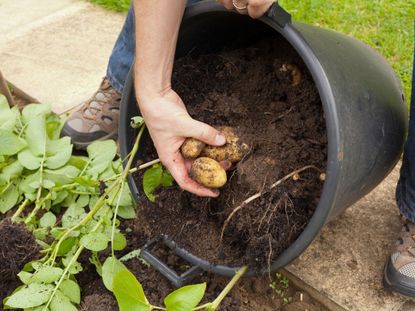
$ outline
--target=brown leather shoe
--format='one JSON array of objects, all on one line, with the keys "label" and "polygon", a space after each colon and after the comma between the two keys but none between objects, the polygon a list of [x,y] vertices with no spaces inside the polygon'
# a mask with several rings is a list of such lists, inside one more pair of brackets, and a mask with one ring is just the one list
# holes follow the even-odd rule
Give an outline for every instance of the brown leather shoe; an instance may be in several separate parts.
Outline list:
[{"label": "brown leather shoe", "polygon": [[415,224],[405,221],[398,239],[397,240],[391,255],[385,267],[383,283],[386,290],[396,292],[411,297],[415,297]]},{"label": "brown leather shoe", "polygon": [[121,101],[121,94],[112,87],[107,78],[104,78],[97,92],[76,111],[68,118],[62,130],[62,136],[67,136],[71,137],[72,142],[77,149],[84,149],[91,143],[96,140],[113,139],[117,138],[120,103]]}]

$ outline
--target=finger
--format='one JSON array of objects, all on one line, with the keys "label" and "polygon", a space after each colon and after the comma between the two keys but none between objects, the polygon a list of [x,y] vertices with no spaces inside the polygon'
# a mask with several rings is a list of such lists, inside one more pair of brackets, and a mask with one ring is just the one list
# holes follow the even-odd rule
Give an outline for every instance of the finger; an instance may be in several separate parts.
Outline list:
[{"label": "finger", "polygon": [[268,1],[260,0],[250,0],[247,8],[248,10],[248,15],[253,18],[258,18],[264,15],[264,14],[271,6],[274,2],[274,0],[266,0]]},{"label": "finger", "polygon": [[248,0],[233,0],[232,3],[233,6],[236,11],[241,14],[247,14],[247,12]]},{"label": "finger", "polygon": [[226,142],[226,138],[217,130],[211,126],[199,121],[192,119],[188,119],[184,125],[185,127],[184,129],[186,133],[183,133],[185,137],[190,137],[195,138],[209,145],[216,146],[223,146]]},{"label": "finger", "polygon": [[225,171],[229,170],[232,166],[232,162],[231,162],[228,160],[223,160],[225,161],[220,161],[219,163]]},{"label": "finger", "polygon": [[233,10],[233,7],[232,0],[217,0],[217,2],[221,3],[225,8],[229,10]]},{"label": "finger", "polygon": [[189,171],[190,171],[191,166],[193,161],[188,159],[184,159],[185,166],[188,172]]},{"label": "finger", "polygon": [[199,196],[206,197],[216,197],[219,195],[219,191],[209,189],[202,186],[193,180],[189,177],[188,172],[185,165],[184,158],[177,152],[174,157],[171,161],[166,161],[164,164],[167,168],[179,186],[184,190],[192,193]]}]

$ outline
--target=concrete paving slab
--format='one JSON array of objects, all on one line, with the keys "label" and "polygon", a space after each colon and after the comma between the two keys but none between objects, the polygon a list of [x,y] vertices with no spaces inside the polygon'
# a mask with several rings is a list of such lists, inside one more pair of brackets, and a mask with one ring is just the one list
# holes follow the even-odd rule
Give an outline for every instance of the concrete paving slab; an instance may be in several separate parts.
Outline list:
[{"label": "concrete paving slab", "polygon": [[325,226],[320,235],[312,244],[294,263],[287,267],[289,271],[310,285],[347,310],[354,311],[394,311],[415,310],[415,306],[404,297],[387,293],[383,289],[382,285],[383,267],[398,233],[401,229],[398,210],[395,203],[394,193],[399,174],[399,167],[396,167],[386,180],[372,192],[349,209],[339,218]]},{"label": "concrete paving slab", "polygon": [[33,0],[18,0],[14,1],[4,0],[0,0],[0,32],[2,36],[15,31],[26,27],[41,20],[46,16],[49,16],[74,3],[74,0],[37,0],[35,5]]},{"label": "concrete paving slab", "polygon": [[[91,96],[104,76],[109,55],[125,18],[124,14],[109,12],[86,2],[72,1],[58,11],[43,17],[47,22],[38,23],[27,32],[17,29],[18,36],[0,44],[1,69],[6,78],[42,102],[50,103],[56,112],[60,113],[69,109]],[[65,3],[70,0],[58,0]],[[47,5],[47,0],[42,4]]]}]

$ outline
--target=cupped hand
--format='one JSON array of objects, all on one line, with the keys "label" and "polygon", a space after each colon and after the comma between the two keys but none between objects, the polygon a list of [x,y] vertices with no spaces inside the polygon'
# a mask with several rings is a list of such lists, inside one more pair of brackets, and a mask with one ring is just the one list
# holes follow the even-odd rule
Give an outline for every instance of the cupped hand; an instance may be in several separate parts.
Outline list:
[{"label": "cupped hand", "polygon": [[220,146],[226,143],[225,137],[218,131],[212,127],[202,122],[195,120],[189,115],[181,98],[173,90],[169,90],[160,96],[149,98],[140,101],[139,106],[160,159],[163,164],[170,172],[173,177],[181,188],[192,193],[200,196],[215,197],[219,195],[219,191],[206,188],[202,186],[190,178],[188,172],[189,163],[187,163],[181,154],[180,148],[185,139],[189,137],[195,138],[210,145],[216,146]]},{"label": "cupped hand", "polygon": [[235,10],[242,14],[247,14],[253,18],[258,18],[264,15],[265,12],[270,8],[272,4],[276,2],[275,0],[216,0],[223,5],[229,10]]}]

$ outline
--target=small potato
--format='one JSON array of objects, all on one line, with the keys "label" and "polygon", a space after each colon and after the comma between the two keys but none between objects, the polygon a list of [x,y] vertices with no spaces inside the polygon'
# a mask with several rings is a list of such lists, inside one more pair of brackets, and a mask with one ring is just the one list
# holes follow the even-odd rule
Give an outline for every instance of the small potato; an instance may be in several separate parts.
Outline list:
[{"label": "small potato", "polygon": [[194,159],[198,157],[205,146],[205,143],[202,142],[194,138],[187,138],[184,142],[181,147],[181,152],[183,156],[187,159]]},{"label": "small potato", "polygon": [[190,173],[190,177],[197,182],[202,185],[208,188],[220,188],[224,186],[227,181],[227,177],[226,172],[218,162],[210,158],[205,157],[201,157],[192,162]]},{"label": "small potato", "polygon": [[242,159],[249,150],[249,146],[245,143],[241,143],[238,135],[237,135],[232,127],[223,126],[216,128],[225,136],[226,140],[226,144],[220,147],[208,146],[210,145],[204,147],[201,153],[201,156],[211,158],[219,162],[227,160],[233,163],[241,161]]},{"label": "small potato", "polygon": [[293,64],[285,64],[281,67],[281,71],[286,72],[290,72],[292,80],[292,84],[293,86],[297,86],[301,83],[302,79],[302,73],[300,69],[297,65]]}]

